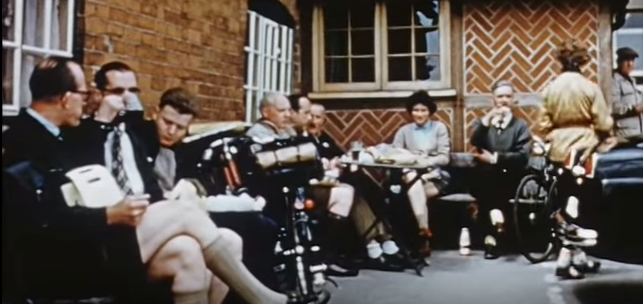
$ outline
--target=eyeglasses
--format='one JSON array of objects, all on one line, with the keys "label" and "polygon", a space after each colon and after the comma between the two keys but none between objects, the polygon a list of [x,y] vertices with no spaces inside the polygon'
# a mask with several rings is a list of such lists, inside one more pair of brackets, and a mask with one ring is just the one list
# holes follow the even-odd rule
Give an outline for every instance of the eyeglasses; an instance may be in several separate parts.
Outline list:
[{"label": "eyeglasses", "polygon": [[83,95],[83,99],[84,101],[88,101],[91,95],[92,94],[88,91],[83,91],[75,90],[70,92],[73,93]]},{"label": "eyeglasses", "polygon": [[117,87],[116,88],[106,89],[104,91],[111,94],[118,95],[122,95],[126,92],[130,92],[131,93],[136,94],[140,93],[140,89],[135,87],[131,88],[127,88]]}]

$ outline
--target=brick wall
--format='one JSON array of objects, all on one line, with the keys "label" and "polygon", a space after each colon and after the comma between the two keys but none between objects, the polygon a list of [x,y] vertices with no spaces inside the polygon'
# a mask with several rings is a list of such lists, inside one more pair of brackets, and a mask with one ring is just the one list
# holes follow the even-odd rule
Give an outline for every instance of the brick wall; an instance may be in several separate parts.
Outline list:
[{"label": "brick wall", "polygon": [[[243,48],[246,42],[247,0],[193,0],[187,1],[165,0],[85,0],[85,48],[84,59],[88,76],[103,63],[114,60],[120,60],[129,64],[137,71],[142,100],[148,110],[157,103],[163,91],[173,86],[182,86],[198,94],[203,118],[221,120],[244,119],[244,104],[245,54]],[[296,20],[295,0],[282,0]]]}]

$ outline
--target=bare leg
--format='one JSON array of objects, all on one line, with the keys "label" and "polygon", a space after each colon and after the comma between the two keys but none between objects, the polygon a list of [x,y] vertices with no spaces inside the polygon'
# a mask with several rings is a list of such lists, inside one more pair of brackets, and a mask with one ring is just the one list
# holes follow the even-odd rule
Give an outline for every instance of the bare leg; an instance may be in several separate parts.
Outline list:
[{"label": "bare leg", "polygon": [[140,245],[143,262],[147,263],[165,243],[178,236],[187,235],[198,241],[202,250],[205,263],[210,270],[232,288],[236,290],[249,304],[287,303],[286,295],[276,293],[265,286],[254,277],[234,254],[229,241],[221,237],[221,233],[208,216],[193,203],[169,202],[159,202],[149,207],[142,218],[137,230],[138,241]]},{"label": "bare leg", "polygon": [[157,253],[152,258],[149,264],[148,273],[153,280],[172,280],[172,289],[174,296],[174,302],[180,304],[188,303],[193,304],[205,304],[208,300],[208,289],[210,285],[210,280],[211,274],[207,269],[204,263],[200,244],[193,238],[186,236],[178,236],[165,243]]},{"label": "bare leg", "polygon": [[[409,187],[408,194],[410,204],[418,223],[419,229],[421,230],[428,229],[428,215],[427,196],[423,182],[420,180]],[[408,182],[412,180],[418,174],[414,172],[411,172],[406,175],[404,179]]]}]

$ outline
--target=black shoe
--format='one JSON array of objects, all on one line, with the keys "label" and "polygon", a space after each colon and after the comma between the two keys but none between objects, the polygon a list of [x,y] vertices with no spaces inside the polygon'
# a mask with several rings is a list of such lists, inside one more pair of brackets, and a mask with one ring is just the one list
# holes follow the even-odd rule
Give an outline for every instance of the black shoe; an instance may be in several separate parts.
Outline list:
[{"label": "black shoe", "polygon": [[324,289],[318,294],[317,295],[317,299],[315,300],[309,301],[289,299],[288,304],[326,304],[330,301],[331,297],[331,295],[329,291]]},{"label": "black shoe", "polygon": [[576,266],[572,265],[565,267],[557,267],[555,272],[556,276],[562,279],[582,279],[585,277],[584,276],[583,272],[579,270]]},{"label": "black shoe", "polygon": [[579,270],[584,273],[596,273],[600,270],[601,266],[601,262],[588,259],[586,262],[579,265],[575,265],[578,269]]},{"label": "black shoe", "polygon": [[397,272],[402,272],[406,269],[403,265],[397,264],[392,261],[387,260],[386,255],[382,255],[378,258],[369,258],[366,264],[366,268],[374,270],[384,271]]},{"label": "black shoe", "polygon": [[496,245],[487,244],[486,243],[485,248],[484,258],[489,260],[498,259],[500,256],[498,249]]},{"label": "black shoe", "polygon": [[329,264],[327,267],[325,274],[328,276],[343,277],[353,277],[358,275],[359,271],[356,269],[345,268],[337,264]]},{"label": "black shoe", "polygon": [[401,266],[407,264],[407,262],[403,255],[399,252],[397,252],[397,253],[389,255],[390,254],[383,254],[384,259],[390,264],[396,265],[400,265]]}]

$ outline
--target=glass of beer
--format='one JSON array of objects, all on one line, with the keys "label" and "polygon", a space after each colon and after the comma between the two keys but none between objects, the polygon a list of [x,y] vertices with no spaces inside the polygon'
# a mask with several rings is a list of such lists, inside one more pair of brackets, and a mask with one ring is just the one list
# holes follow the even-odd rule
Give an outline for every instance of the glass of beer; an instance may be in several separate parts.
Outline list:
[{"label": "glass of beer", "polygon": [[352,160],[354,161],[358,161],[359,159],[359,155],[363,148],[363,143],[360,141],[354,141],[352,142],[351,143],[351,152]]}]

